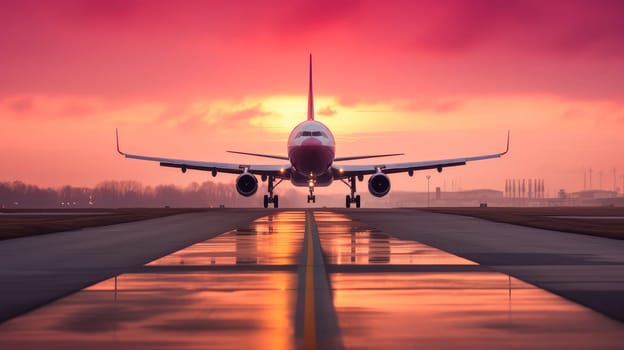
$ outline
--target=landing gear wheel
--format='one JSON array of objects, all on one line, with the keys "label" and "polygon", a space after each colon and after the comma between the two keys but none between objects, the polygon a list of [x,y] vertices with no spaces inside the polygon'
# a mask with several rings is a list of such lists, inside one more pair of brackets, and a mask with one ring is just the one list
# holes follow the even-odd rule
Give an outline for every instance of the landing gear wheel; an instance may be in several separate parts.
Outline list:
[{"label": "landing gear wheel", "polygon": [[350,188],[350,195],[346,195],[345,200],[346,208],[350,208],[352,203],[355,204],[355,208],[360,208],[361,200],[360,195],[355,195],[356,191],[356,177],[354,176],[350,176],[347,180],[343,179],[339,179]]},{"label": "landing gear wheel", "polygon": [[[268,208],[269,204],[272,203],[274,208],[278,208],[279,206],[278,196],[273,194],[274,192],[275,187],[276,187],[284,180],[280,178],[278,182],[274,184],[275,178],[275,176],[269,175],[268,178],[268,195],[264,195],[264,196],[263,202],[264,208]],[[263,176],[263,181],[266,179],[264,175]]]}]

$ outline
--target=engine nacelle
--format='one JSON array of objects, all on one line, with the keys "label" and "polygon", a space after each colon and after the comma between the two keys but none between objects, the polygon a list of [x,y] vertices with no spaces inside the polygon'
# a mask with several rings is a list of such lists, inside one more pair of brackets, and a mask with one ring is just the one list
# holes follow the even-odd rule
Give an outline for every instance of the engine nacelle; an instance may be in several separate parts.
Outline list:
[{"label": "engine nacelle", "polygon": [[258,188],[258,182],[255,176],[248,173],[243,173],[237,177],[236,182],[236,189],[239,194],[243,196],[247,197],[251,196],[255,194]]},{"label": "engine nacelle", "polygon": [[388,176],[382,173],[378,173],[373,175],[369,178],[368,185],[369,192],[373,195],[377,197],[382,197],[389,193],[391,186],[390,181]]}]

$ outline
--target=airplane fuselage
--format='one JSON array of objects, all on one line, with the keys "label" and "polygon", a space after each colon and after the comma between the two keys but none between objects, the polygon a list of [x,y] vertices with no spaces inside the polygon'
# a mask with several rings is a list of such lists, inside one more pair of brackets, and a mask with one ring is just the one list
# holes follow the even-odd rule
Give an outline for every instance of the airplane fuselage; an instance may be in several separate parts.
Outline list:
[{"label": "airplane fuselage", "polygon": [[314,186],[327,186],[332,183],[333,177],[331,166],[335,156],[335,139],[328,127],[322,123],[314,120],[307,120],[297,125],[292,131],[288,140],[288,157],[292,166],[291,181],[295,186],[309,186],[311,180]]}]

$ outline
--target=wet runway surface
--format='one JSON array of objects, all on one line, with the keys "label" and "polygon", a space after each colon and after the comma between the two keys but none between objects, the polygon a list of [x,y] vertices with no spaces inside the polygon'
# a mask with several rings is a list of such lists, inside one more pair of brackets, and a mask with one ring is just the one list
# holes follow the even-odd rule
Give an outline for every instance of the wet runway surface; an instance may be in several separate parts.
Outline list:
[{"label": "wet runway surface", "polygon": [[0,325],[0,347],[4,349],[60,349],[83,348],[151,349],[330,348],[364,349],[395,348],[441,348],[582,349],[588,348],[621,349],[624,342],[624,325],[591,310],[524,282],[476,263],[418,242],[401,240],[332,212],[285,211],[257,219],[252,223],[155,260],[133,271],[99,283]]}]

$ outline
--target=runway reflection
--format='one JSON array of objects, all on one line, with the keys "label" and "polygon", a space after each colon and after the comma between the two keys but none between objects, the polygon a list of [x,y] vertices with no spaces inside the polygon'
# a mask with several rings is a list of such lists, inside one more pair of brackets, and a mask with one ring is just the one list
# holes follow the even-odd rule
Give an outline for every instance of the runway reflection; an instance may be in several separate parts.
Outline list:
[{"label": "runway reflection", "polygon": [[297,258],[301,249],[305,216],[303,212],[279,212],[279,213],[258,219],[249,226],[233,230],[205,241],[191,246],[151,262],[147,266],[203,265],[253,265],[257,264],[264,265],[284,265],[289,264],[293,265],[297,263]]},{"label": "runway reflection", "polygon": [[150,274],[126,274],[118,277],[116,292],[114,279],[104,281],[42,309],[3,325],[0,334],[1,349],[181,349],[220,348],[249,349],[253,348],[280,349],[290,348],[292,344],[294,311],[292,307],[296,291],[296,278],[294,274],[281,272],[233,273],[203,273]]},{"label": "runway reflection", "polygon": [[475,349],[585,349],[589,347],[599,349],[620,349],[624,337],[620,324],[590,310],[501,273],[486,273],[463,272],[451,273],[331,274],[331,283],[334,290],[334,302],[345,347],[353,349],[406,348],[446,349],[452,348]]},{"label": "runway reflection", "polygon": [[319,233],[327,264],[368,264],[435,265],[476,265],[476,263],[415,241],[408,241],[400,240],[382,232],[359,226],[340,213],[328,212],[314,212],[319,229]]},{"label": "runway reflection", "polygon": [[[270,265],[274,264],[295,265],[302,245],[305,212],[280,212],[257,220],[248,226],[227,232],[212,239],[196,244],[147,264],[144,273],[124,274],[99,283],[29,314],[10,321],[0,326],[0,347],[8,349],[39,349],[44,348],[73,349],[83,348],[96,349],[170,349],[225,348],[244,349],[255,348],[278,349],[292,348],[294,336],[294,309],[297,287],[297,277],[295,272],[247,270],[248,265]],[[240,267],[229,271],[207,271],[195,272],[184,267],[226,265]],[[150,267],[171,267],[175,270],[151,272]]]}]

